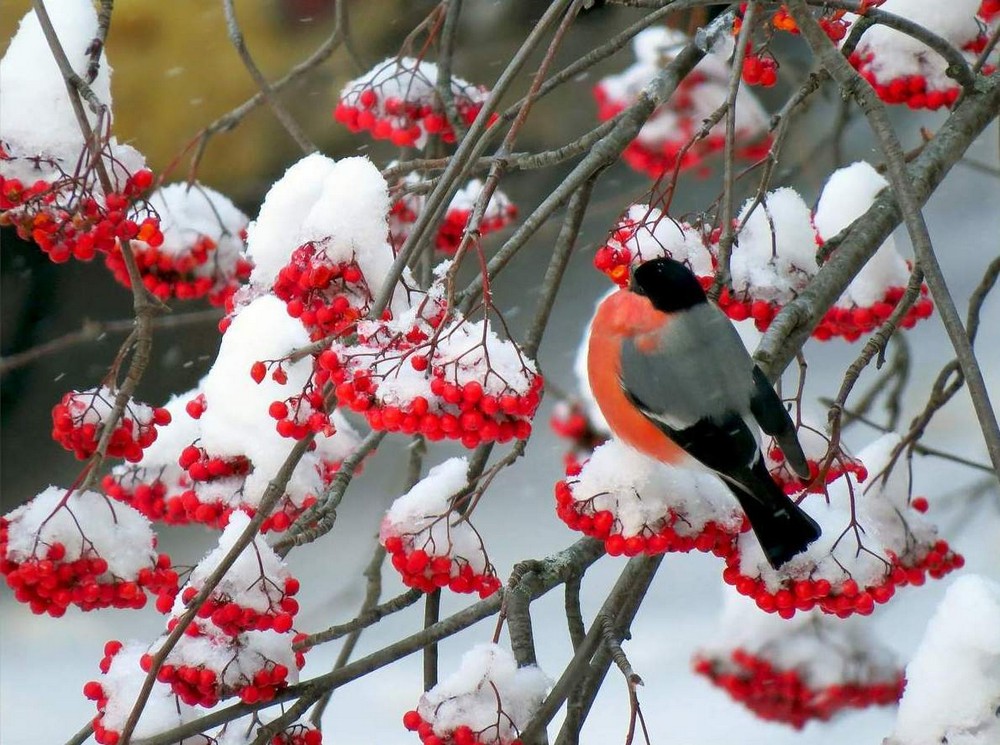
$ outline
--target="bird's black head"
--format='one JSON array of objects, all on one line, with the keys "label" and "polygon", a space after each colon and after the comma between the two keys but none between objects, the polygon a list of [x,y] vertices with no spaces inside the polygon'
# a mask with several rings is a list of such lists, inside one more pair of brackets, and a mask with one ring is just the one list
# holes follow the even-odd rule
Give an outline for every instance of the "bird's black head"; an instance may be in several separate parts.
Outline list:
[{"label": "bird's black head", "polygon": [[706,295],[697,277],[683,264],[671,258],[663,257],[644,262],[635,269],[631,277],[630,290],[634,293],[648,297],[655,308],[662,312],[673,312],[685,310],[708,301]]}]

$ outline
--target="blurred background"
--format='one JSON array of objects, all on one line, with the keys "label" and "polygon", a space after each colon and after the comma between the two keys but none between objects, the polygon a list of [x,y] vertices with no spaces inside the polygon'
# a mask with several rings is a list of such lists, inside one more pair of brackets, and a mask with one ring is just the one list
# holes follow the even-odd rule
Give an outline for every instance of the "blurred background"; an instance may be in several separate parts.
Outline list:
[{"label": "blurred background", "polygon": [[[166,3],[118,1],[108,43],[117,137],[142,150],[154,172],[184,179],[189,165],[185,151],[203,127],[254,94],[255,88],[227,38],[221,3],[187,0]],[[690,654],[709,637],[722,598],[719,560],[702,556],[668,556],[625,646],[646,687],[639,693],[654,742],[664,745],[714,745],[738,734],[741,745],[876,743],[891,729],[891,709],[846,715],[829,725],[811,724],[801,733],[757,720],[690,673]],[[110,638],[154,639],[163,626],[155,611],[70,612],[61,621],[35,616],[0,589],[0,740],[10,745],[63,742],[95,714],[79,689],[96,675],[101,646]],[[0,502],[5,513],[51,484],[69,484],[80,466],[49,437],[51,408],[66,390],[94,385],[104,374],[122,336],[116,335],[39,359],[3,378]],[[56,265],[6,230],[2,231],[2,355],[10,355],[80,328],[86,319],[128,319],[132,300],[99,263]],[[333,533],[290,556],[292,571],[303,580],[301,628],[310,632],[353,617],[364,593],[360,577],[382,512],[400,492],[405,467],[401,439],[390,437],[348,494]],[[348,2],[353,42],[363,70],[342,49],[280,97],[323,153],[337,158],[362,152],[382,166],[398,152],[350,134],[330,117],[341,85],[397,50],[403,38],[435,3],[409,0]],[[545,427],[554,397],[545,400],[526,458],[497,479],[475,517],[502,578],[519,559],[548,555],[576,539],[553,514],[552,484],[561,476],[562,446]],[[541,372],[562,389],[573,390],[572,363],[585,321],[608,282],[590,266],[592,253],[626,205],[643,199],[650,182],[619,163],[601,179],[540,354]],[[1000,245],[1000,190],[996,176],[960,163],[925,210],[932,234],[960,310]],[[994,483],[973,500],[967,496],[982,476],[944,461],[922,458],[914,462],[916,492],[928,495],[945,537],[968,557],[967,569],[1000,578],[1000,500]],[[268,187],[301,153],[264,105],[233,131],[212,138],[197,174],[202,182],[230,196],[252,217]],[[398,720],[420,697],[420,659],[413,656],[335,694],[327,715],[324,743],[416,743]],[[235,3],[249,50],[268,79],[277,79],[320,44],[334,26],[331,0],[248,0]],[[532,0],[471,0],[465,3],[454,74],[489,87],[544,8]],[[211,365],[219,340],[213,321],[156,334],[152,363],[137,397],[155,404],[192,387]],[[596,122],[590,90],[597,78],[631,64],[626,50],[538,102],[516,149],[540,151],[570,140]],[[530,315],[559,222],[558,213],[498,279],[495,298],[516,337]],[[796,128],[784,154],[798,162],[785,179],[811,202],[833,166],[833,148],[811,149],[830,130],[835,102],[822,98]],[[947,581],[905,591],[870,620],[904,659],[912,650]],[[952,351],[935,317],[908,333],[915,364],[902,422],[921,409],[931,382]],[[937,415],[926,443],[987,463],[986,454],[964,391]],[[636,10],[601,7],[580,16],[558,55],[559,68],[639,18]],[[558,592],[532,607],[541,666],[557,677],[570,654]],[[808,400],[831,394],[861,346],[835,341],[808,345]],[[624,739],[628,713],[625,685],[613,670],[583,736],[588,744]],[[526,215],[561,180],[570,166],[505,177],[502,186]],[[1000,339],[996,323],[1000,302],[994,295],[983,309],[984,325],[977,346],[992,393],[1000,397]],[[211,531],[192,527],[162,529],[160,545],[180,563],[194,563],[215,541]],[[419,629],[421,611],[415,606],[362,635],[356,657]],[[719,179],[684,175],[674,203],[674,216],[705,208],[719,194]],[[762,96],[770,111],[777,108],[805,73],[803,50],[793,44],[784,52],[781,82]],[[584,583],[584,614],[593,614],[622,567],[622,560],[603,558]],[[441,676],[453,670],[463,650],[492,636],[492,618],[442,645]],[[875,156],[863,122],[847,128],[845,162]],[[900,112],[898,121],[906,147],[915,145],[919,126],[937,127],[944,117]],[[0,10],[0,49],[7,43],[29,2],[6,0]],[[997,167],[996,125],[969,153],[970,160]],[[304,676],[325,672],[337,655],[337,644],[311,651]],[[856,451],[876,435],[856,424],[846,438]],[[431,466],[460,450],[436,445],[427,459]],[[394,573],[385,573],[385,598],[402,589]],[[488,252],[503,242],[503,234],[485,239]],[[466,604],[446,597],[444,613]],[[176,314],[202,307],[175,303]],[[528,84],[524,75],[510,101]]]}]

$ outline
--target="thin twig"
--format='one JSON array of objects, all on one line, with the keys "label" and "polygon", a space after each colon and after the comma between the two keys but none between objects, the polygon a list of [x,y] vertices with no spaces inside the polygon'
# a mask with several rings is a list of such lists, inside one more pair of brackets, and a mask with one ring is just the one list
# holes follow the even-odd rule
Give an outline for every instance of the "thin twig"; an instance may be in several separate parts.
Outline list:
[{"label": "thin twig", "polygon": [[277,119],[306,155],[317,151],[315,144],[310,141],[294,118],[281,103],[277,98],[270,84],[255,63],[246,45],[244,36],[235,15],[234,0],[223,0],[229,38],[241,60]]}]

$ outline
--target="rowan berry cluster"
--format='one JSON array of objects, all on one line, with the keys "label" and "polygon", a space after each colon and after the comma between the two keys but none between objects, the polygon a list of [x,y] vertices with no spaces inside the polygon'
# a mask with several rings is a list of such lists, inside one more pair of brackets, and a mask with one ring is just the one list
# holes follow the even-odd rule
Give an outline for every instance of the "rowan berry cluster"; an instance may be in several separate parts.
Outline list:
[{"label": "rowan berry cluster", "polygon": [[286,304],[289,315],[302,321],[314,340],[330,336],[338,336],[352,331],[358,320],[365,315],[373,298],[371,292],[361,269],[353,258],[348,261],[335,261],[330,259],[322,245],[307,243],[295,250],[288,264],[280,270],[273,287],[274,294]]},{"label": "rowan berry cluster", "polygon": [[315,728],[310,725],[304,724],[296,724],[287,728],[284,732],[274,735],[271,741],[270,745],[322,745],[323,739],[321,730]]},{"label": "rowan berry cluster", "polygon": [[614,556],[656,555],[669,552],[688,553],[695,550],[725,558],[735,550],[734,544],[736,535],[749,529],[749,523],[742,524],[735,533],[728,527],[709,521],[698,531],[693,534],[678,531],[687,527],[686,517],[671,510],[658,521],[643,526],[639,532],[627,536],[623,534],[621,522],[610,509],[594,509],[594,499],[580,500],[574,498],[571,481],[558,481],[555,488],[557,516],[571,529],[602,541],[608,554]]},{"label": "rowan berry cluster", "polygon": [[772,87],[776,84],[778,75],[778,65],[773,56],[762,54],[755,54],[749,51],[744,59],[741,74],[742,80],[749,85],[758,86],[765,88]]},{"label": "rowan berry cluster", "polygon": [[793,472],[786,462],[784,454],[775,442],[766,451],[770,475],[788,496],[803,493],[825,493],[828,485],[846,473],[852,474],[857,482],[864,482],[868,476],[868,471],[864,464],[842,452],[836,454],[828,464],[826,457],[812,458],[807,456],[806,460],[810,473],[807,478],[803,479]]},{"label": "rowan berry cluster", "polygon": [[[473,179],[456,193],[438,226],[434,241],[435,248],[444,254],[454,255],[460,246],[470,217],[483,188],[483,182],[478,179]],[[414,187],[421,183],[420,177],[412,172],[398,187],[405,193],[390,207],[389,220],[390,238],[398,251],[409,235],[411,225],[416,222],[423,210],[425,198],[422,193],[415,193]],[[482,237],[502,229],[511,223],[517,216],[517,206],[501,191],[495,189],[483,213],[478,228],[478,235]]]},{"label": "rowan berry cluster", "polygon": [[[708,157],[725,149],[724,126],[716,125],[706,131],[705,124],[720,97],[725,95],[730,68],[721,54],[709,53],[697,67],[679,83],[675,92],[652,116],[622,153],[623,160],[633,168],[654,178],[670,173],[702,166]],[[622,73],[605,77],[593,89],[601,121],[614,117],[636,102],[643,89],[688,40],[681,32],[655,26],[635,36],[633,45],[637,61]],[[741,87],[736,108],[736,155],[741,158],[758,159],[770,148],[766,114],[752,93]]]},{"label": "rowan berry cluster", "polygon": [[511,652],[494,644],[479,644],[463,654],[459,669],[423,694],[417,707],[403,715],[403,726],[418,735],[424,745],[521,745],[521,732],[541,703],[551,682],[537,666],[518,667]]},{"label": "rowan berry cluster", "polygon": [[[425,720],[417,710],[410,710],[403,715],[403,724],[406,729],[416,733],[424,745],[497,745],[500,741],[494,736],[489,735],[484,732],[476,732],[470,727],[466,725],[459,725],[443,736],[436,734],[432,721]],[[503,744],[506,745],[521,745],[522,741],[518,737]]]},{"label": "rowan berry cluster", "polygon": [[500,588],[501,584],[491,564],[485,573],[478,573],[466,557],[452,554],[435,555],[424,548],[414,548],[413,536],[387,536],[382,543],[390,556],[392,565],[399,573],[405,585],[428,593],[440,588],[448,587],[452,592],[465,594],[476,593],[482,598],[490,596]]},{"label": "rowan berry cluster", "polygon": [[[818,340],[826,340],[836,336],[852,342],[877,328],[888,319],[906,292],[903,287],[888,287],[882,300],[868,307],[860,306],[847,307],[835,306],[829,309],[811,335]],[[933,313],[933,304],[926,286],[921,286],[919,299],[911,306],[900,321],[900,327],[910,329],[920,320],[928,319]]]},{"label": "rowan berry cluster", "polygon": [[855,51],[849,56],[849,61],[872,87],[880,99],[891,104],[904,104],[913,109],[923,109],[936,110],[943,107],[952,107],[962,90],[956,85],[943,90],[929,88],[926,76],[918,74],[899,76],[880,83],[872,67],[877,53],[873,49],[865,52]]},{"label": "rowan berry cluster", "polygon": [[[199,608],[196,617],[210,622],[221,632],[232,636],[251,630],[264,631],[273,630],[283,634],[291,629],[299,606],[293,596],[299,591],[299,581],[292,577],[285,577],[282,587],[274,586],[268,592],[267,586],[274,583],[270,578],[262,577],[257,581],[262,587],[262,593],[266,598],[267,608],[258,609],[241,604],[241,599],[215,589]],[[199,591],[198,586],[189,584],[179,595],[180,601],[185,607],[195,598]],[[163,613],[169,613],[175,604],[173,596],[161,595],[157,602],[157,609]],[[172,630],[177,621],[176,614],[168,623],[168,630]],[[192,624],[189,630],[198,628]]]},{"label": "rowan berry cluster", "polygon": [[[72,604],[85,611],[108,607],[123,608],[143,608],[147,601],[147,592],[171,596],[177,592],[178,575],[172,568],[169,556],[155,553],[155,537],[143,517],[123,505],[114,509],[115,523],[108,525],[110,506],[104,497],[93,492],[69,493],[51,486],[31,501],[0,519],[0,570],[18,601],[28,604],[33,613],[61,617]],[[132,556],[118,559],[118,554],[127,549],[133,552]]]},{"label": "rowan berry cluster", "polygon": [[[105,385],[97,388],[67,393],[52,410],[53,429],[52,438],[66,449],[74,453],[78,459],[85,460],[96,452],[105,422],[111,417],[117,393]],[[141,460],[143,450],[153,443],[157,436],[156,428],[170,424],[171,416],[167,409],[151,407],[129,400],[110,437],[106,453],[108,457],[121,457],[133,462]]]},{"label": "rowan berry cluster", "polygon": [[[388,140],[399,147],[423,147],[430,135],[436,136],[446,143],[455,143],[456,135],[436,90],[438,72],[437,65],[408,57],[387,59],[361,77],[348,83],[341,92],[339,102],[334,111],[334,118],[353,132],[368,131],[373,138]],[[488,96],[488,90],[451,76],[451,93],[457,115],[464,126],[472,125]]]},{"label": "rowan berry cluster", "polygon": [[571,445],[570,450],[564,454],[564,469],[567,476],[572,477],[578,475],[586,459],[590,457],[594,449],[607,441],[607,435],[597,429],[580,404],[575,402],[558,401],[549,420],[550,427],[556,435],[569,441]]},{"label": "rowan berry cluster", "polygon": [[0,223],[13,225],[22,239],[35,242],[54,263],[63,263],[73,258],[89,262],[98,254],[114,251],[119,240],[140,240],[155,246],[163,242],[158,217],[140,217],[143,210],[139,205],[143,195],[153,184],[153,173],[144,168],[127,177],[120,191],[103,195],[77,192],[83,186],[75,178],[65,177],[54,182],[38,181],[27,187],[17,179],[0,177]]},{"label": "rowan berry cluster", "polygon": [[[669,552],[689,552],[695,550],[726,558],[735,550],[736,537],[750,528],[724,484],[708,474],[664,465],[638,454],[614,439],[597,447],[575,476],[557,482],[555,487],[556,513],[567,526],[602,541],[609,554],[632,556],[642,554],[653,555]],[[624,473],[634,474],[635,478],[623,477]]]},{"label": "rowan berry cluster", "polygon": [[398,349],[345,347],[326,350],[317,362],[334,384],[338,405],[364,414],[372,429],[410,434],[421,433],[433,442],[446,439],[459,440],[465,447],[474,448],[483,443],[526,439],[531,433],[531,421],[541,400],[542,379],[525,360],[518,359],[518,369],[502,376],[490,365],[515,352],[512,342],[500,342],[484,325],[459,323],[442,332],[436,343],[413,345],[397,335]]},{"label": "rowan berry cluster", "polygon": [[742,704],[764,720],[782,722],[801,730],[810,720],[826,721],[843,709],[893,705],[901,698],[905,680],[901,674],[891,680],[870,682],[846,682],[823,685],[812,684],[798,669],[781,669],[767,659],[752,654],[741,648],[736,648],[727,657],[697,657],[694,662],[694,670],[728,693],[734,700]]},{"label": "rowan berry cluster", "polygon": [[926,547],[917,555],[903,558],[889,553],[887,570],[881,582],[862,587],[849,574],[836,583],[825,579],[784,579],[779,589],[771,590],[761,579],[747,576],[740,572],[741,555],[738,549],[727,557],[722,579],[741,594],[753,599],[761,610],[789,619],[798,611],[807,611],[817,607],[824,612],[843,618],[853,615],[871,615],[876,605],[888,602],[900,587],[923,585],[928,577],[938,579],[964,565],[964,558],[952,550],[946,540],[938,540],[930,547]]}]

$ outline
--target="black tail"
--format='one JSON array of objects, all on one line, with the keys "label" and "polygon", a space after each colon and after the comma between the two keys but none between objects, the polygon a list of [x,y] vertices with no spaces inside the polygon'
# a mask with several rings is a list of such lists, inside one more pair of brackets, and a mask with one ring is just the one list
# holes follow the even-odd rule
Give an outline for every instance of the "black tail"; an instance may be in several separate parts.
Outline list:
[{"label": "black tail", "polygon": [[820,536],[821,531],[818,524],[786,495],[781,490],[768,473],[762,458],[758,458],[751,471],[744,472],[746,478],[730,479],[729,485],[744,511],[757,538],[771,566],[777,569],[793,557],[803,551]]}]

